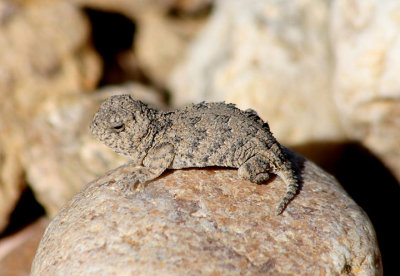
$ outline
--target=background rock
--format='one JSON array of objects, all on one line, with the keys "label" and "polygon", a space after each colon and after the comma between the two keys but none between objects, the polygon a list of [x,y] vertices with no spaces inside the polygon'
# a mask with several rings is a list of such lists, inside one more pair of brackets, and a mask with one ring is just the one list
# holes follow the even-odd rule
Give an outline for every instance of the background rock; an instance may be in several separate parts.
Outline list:
[{"label": "background rock", "polygon": [[[49,215],[54,215],[62,204],[81,188],[82,184],[124,161],[104,147],[100,146],[87,135],[86,128],[91,118],[90,110],[95,111],[102,100],[112,92],[104,92],[102,96],[90,96],[86,91],[92,91],[103,77],[105,71],[94,41],[91,18],[85,8],[107,9],[126,14],[134,20],[140,21],[144,12],[157,11],[164,16],[171,11],[188,14],[195,14],[209,6],[210,1],[167,1],[141,2],[143,6],[133,5],[132,1],[115,1],[111,2],[91,1],[45,1],[40,0],[30,3],[23,1],[0,1],[0,69],[0,96],[1,100],[0,117],[0,168],[0,232],[7,226],[10,215],[28,182],[36,198],[43,206]],[[139,85],[128,84],[120,86],[121,93],[132,92],[141,99],[161,107],[162,97],[149,88]],[[179,31],[172,31],[177,42],[172,45],[181,45],[178,40],[185,41],[193,34],[176,21],[174,25],[169,24],[165,31],[174,28]],[[158,71],[161,66],[147,65],[152,62],[145,62],[143,71],[156,81],[162,82],[166,77],[145,68],[151,67]],[[142,29],[146,35],[147,25],[154,25],[143,17]],[[130,59],[126,59],[124,69],[130,70],[137,65],[131,65]],[[136,53],[127,51],[125,57],[133,57],[133,63],[137,62]],[[169,47],[175,58],[182,48]],[[163,66],[163,75],[170,69]],[[126,76],[133,76],[132,72],[127,72]],[[130,7],[134,7],[135,11],[130,11]]]},{"label": "background rock", "polygon": [[137,43],[135,45],[137,58],[139,65],[144,71],[146,75],[150,76],[153,81],[162,87],[166,83],[171,71],[182,59],[188,45],[194,36],[205,23],[205,17],[184,17],[179,19],[154,11],[149,11],[140,15],[139,20],[141,28],[139,28],[136,39]]},{"label": "background rock", "polygon": [[301,192],[290,204],[282,216],[274,215],[275,208],[285,190],[285,184],[277,177],[267,185],[258,185],[239,179],[236,170],[175,170],[149,183],[143,191],[125,190],[124,177],[132,172],[131,166],[123,166],[90,183],[65,206],[50,224],[39,246],[32,268],[32,275],[59,274],[79,275],[93,273],[117,274],[121,273],[143,275],[148,273],[181,275],[194,274],[229,274],[233,275],[286,274],[332,274],[377,275],[382,274],[382,266],[373,228],[366,215],[347,195],[335,179],[310,162],[296,156],[297,164],[302,168],[303,186]]},{"label": "background rock", "polygon": [[[71,0],[82,7],[121,14],[131,20],[134,25],[134,42],[131,48],[125,49],[124,53],[119,53],[117,57],[117,66],[122,68],[120,73],[129,75],[130,71],[138,71],[145,75],[140,77],[149,80],[160,89],[165,89],[165,84],[173,67],[181,60],[186,49],[189,43],[198,32],[205,22],[212,0],[166,0],[144,1],[138,0],[132,1],[120,0],[116,1],[88,0]],[[108,28],[103,25],[103,29]]]},{"label": "background rock", "polygon": [[400,31],[400,3],[396,1],[383,1],[374,0],[364,1],[358,0],[356,1],[334,1],[332,9],[332,17],[331,40],[334,51],[336,64],[334,75],[334,99],[342,122],[346,130],[346,134],[352,139],[358,140],[380,158],[391,170],[400,181],[400,80],[398,76],[400,69],[400,39],[398,35]]},{"label": "background rock", "polygon": [[[169,82],[173,104],[178,106],[203,100],[235,102],[241,108],[253,108],[268,122],[279,140],[291,146],[298,146],[316,143],[358,141],[381,159],[400,181],[400,116],[399,112],[400,82],[397,78],[399,64],[398,59],[400,4],[395,1],[362,0],[348,1],[290,1],[260,1],[221,1],[217,3],[211,17],[204,29],[190,47],[187,56],[171,75]],[[319,153],[315,151],[303,152],[307,156],[314,156],[323,162],[331,162],[324,151]]]},{"label": "background rock", "polygon": [[184,13],[196,13],[200,10],[206,9],[210,4],[214,0],[148,0],[144,1],[140,0],[116,0],[112,1],[104,0],[68,0],[81,6],[90,7],[113,12],[119,12],[129,17],[137,17],[141,15],[141,14],[150,10],[157,10],[161,12],[167,12],[173,10]]},{"label": "background rock", "polygon": [[[31,127],[31,119],[41,108],[42,103],[60,95],[68,95],[71,91],[79,89],[93,89],[100,75],[98,58],[94,51],[87,44],[89,33],[87,22],[80,12],[74,7],[65,2],[57,1],[52,2],[44,1],[36,1],[28,5],[23,5],[16,2],[2,1],[0,7],[0,97],[1,101],[0,116],[0,186],[0,232],[8,221],[8,216],[13,209],[25,185],[24,177],[26,164],[23,164],[22,156],[25,149],[31,147],[25,138]],[[57,21],[57,28],[50,27]]]},{"label": "background rock", "polygon": [[[241,108],[253,108],[270,123],[272,129],[280,141],[292,145],[318,140],[334,140],[344,138],[332,99],[331,86],[332,59],[329,44],[329,13],[330,1],[220,1],[205,28],[194,42],[186,58],[173,74],[170,81],[170,88],[173,93],[173,104],[180,105],[205,100],[234,102]],[[313,119],[318,117],[318,123]]]}]

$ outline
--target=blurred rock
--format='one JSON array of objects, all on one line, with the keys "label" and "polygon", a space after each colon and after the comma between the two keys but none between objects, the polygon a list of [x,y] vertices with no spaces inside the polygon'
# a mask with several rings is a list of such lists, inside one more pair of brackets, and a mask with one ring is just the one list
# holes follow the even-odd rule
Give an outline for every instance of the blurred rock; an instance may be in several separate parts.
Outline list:
[{"label": "blurred rock", "polygon": [[178,106],[191,102],[224,100],[235,103],[241,108],[254,108],[263,119],[267,120],[279,140],[288,144],[299,144],[316,140],[336,140],[344,137],[332,98],[331,85],[332,61],[329,45],[329,13],[330,1],[219,1],[207,25],[194,42],[186,59],[174,72],[170,81],[170,89],[173,93],[173,103]]},{"label": "blurred rock", "polygon": [[87,95],[82,93],[77,93],[44,102],[42,110],[31,121],[32,127],[27,138],[29,146],[24,153],[24,160],[26,175],[38,201],[43,205],[49,215],[54,215],[65,202],[81,189],[83,185],[108,170],[124,163],[128,160],[116,154],[92,138],[89,133],[88,128],[94,114],[105,99],[113,94],[128,93],[136,98],[162,108],[160,96],[146,87],[135,84],[127,84],[123,86],[119,86],[103,88],[95,93]]},{"label": "blurred rock", "polygon": [[[296,146],[318,142],[359,141],[380,158],[400,181],[400,91],[400,79],[396,76],[400,69],[400,40],[397,35],[400,30],[400,4],[395,1],[362,0],[348,1],[300,1],[253,1],[219,1],[205,28],[190,47],[188,56],[175,70],[169,80],[169,87],[173,94],[172,101],[177,107],[191,102],[224,100],[235,103],[242,108],[253,108],[268,122],[279,140],[289,145]],[[317,155],[317,159],[332,158],[324,154],[310,151],[307,156]]]},{"label": "blurred rock", "polygon": [[130,1],[122,0],[116,1],[80,0],[72,1],[83,7],[121,14],[132,20],[135,26],[135,31],[133,44],[131,50],[125,51],[117,56],[117,60],[118,66],[124,69],[122,73],[128,75],[138,75],[138,69],[159,88],[163,89],[173,67],[181,60],[188,45],[204,24],[207,17],[207,13],[212,1],[208,0],[204,0],[188,1],[184,0]]},{"label": "blurred rock", "polygon": [[111,1],[107,0],[68,0],[71,2],[79,5],[84,7],[88,7],[112,12],[117,12],[133,18],[138,17],[143,13],[150,11],[150,10],[157,11],[164,13],[168,13],[169,11],[174,10],[178,12],[189,14],[195,14],[204,10],[208,8],[213,1],[214,0],[145,0],[147,1],[139,0],[115,0]]},{"label": "blurred rock", "polygon": [[139,64],[146,74],[156,83],[160,86],[165,86],[172,69],[181,61],[184,56],[183,54],[186,50],[187,46],[205,23],[205,17],[197,18],[175,18],[158,12],[150,11],[140,15],[139,26],[136,41],[135,48]]},{"label": "blurred rock", "polygon": [[9,276],[16,276],[29,275],[31,269],[31,265],[37,248],[45,230],[50,221],[48,218],[42,218],[9,237],[0,240],[0,275]]},{"label": "blurred rock", "polygon": [[42,103],[60,95],[67,95],[72,91],[87,89],[93,89],[99,79],[101,67],[99,59],[88,43],[89,31],[87,22],[78,9],[63,1],[36,1],[26,4],[16,1],[0,1],[0,97],[1,101],[0,118],[0,233],[7,223],[8,218],[25,185],[24,179],[25,169],[22,158],[24,150],[31,146],[25,139],[32,127],[31,118],[40,112]]},{"label": "blurred rock", "polygon": [[[25,187],[24,175],[24,171],[17,152],[10,150],[14,149],[11,142],[3,137],[12,138],[16,136],[2,128],[0,120],[0,173],[1,171],[0,180],[0,232],[5,229],[9,221],[9,217]],[[13,141],[19,142],[19,139]]]},{"label": "blurred rock", "polygon": [[156,275],[245,275],[286,274],[290,275],[319,274],[382,275],[381,259],[373,227],[365,213],[353,202],[335,179],[310,162],[291,152],[291,156],[297,163],[304,181],[302,189],[281,216],[275,216],[275,209],[287,187],[278,176],[266,185],[258,185],[239,179],[236,170],[208,169],[174,170],[147,184],[144,190],[134,191],[126,188],[125,176],[132,173],[132,167],[124,165],[91,182],[62,209],[49,225],[37,251],[32,267],[31,275],[45,275],[60,274],[65,275],[108,274],[148,275],[149,271]]},{"label": "blurred rock", "polygon": [[339,0],[333,3],[332,14],[332,30],[331,34],[336,63],[334,75],[334,99],[344,126],[349,137],[360,142],[380,158],[400,181],[400,80],[399,76],[400,68],[400,39],[399,35],[400,29],[400,2],[396,1],[360,0],[350,1]]}]

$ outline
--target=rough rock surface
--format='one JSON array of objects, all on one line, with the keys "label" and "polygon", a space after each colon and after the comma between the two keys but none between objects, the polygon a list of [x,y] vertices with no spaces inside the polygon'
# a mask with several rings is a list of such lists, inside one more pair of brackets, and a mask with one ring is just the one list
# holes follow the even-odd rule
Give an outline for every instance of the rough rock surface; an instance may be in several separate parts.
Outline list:
[{"label": "rough rock surface", "polygon": [[400,66],[400,39],[399,35],[400,29],[400,2],[396,1],[362,0],[348,1],[340,0],[333,2],[332,17],[332,27],[331,34],[336,63],[336,68],[334,74],[334,99],[347,134],[353,139],[359,140],[388,166],[400,182],[400,80],[399,76]]},{"label": "rough rock surface", "polygon": [[[22,158],[24,150],[30,146],[26,138],[32,126],[31,119],[41,110],[43,102],[62,95],[67,95],[72,91],[94,88],[100,75],[100,65],[98,57],[88,44],[89,38],[89,32],[88,25],[80,10],[63,1],[34,1],[26,5],[16,1],[0,1],[0,10],[0,105],[0,233],[8,221],[8,217],[20,195],[25,185],[24,178],[25,170]],[[57,28],[50,27],[57,21]]]},{"label": "rough rock surface", "polygon": [[238,179],[236,170],[210,169],[193,169],[172,171],[151,182],[142,191],[128,189],[123,177],[133,171],[130,165],[121,166],[89,184],[66,205],[51,222],[42,239],[32,266],[32,275],[81,275],[86,274],[107,275],[114,274],[147,275],[150,271],[155,275],[280,275],[285,274],[308,275],[325,274],[378,275],[382,274],[381,260],[374,230],[367,216],[348,196],[335,179],[310,162],[297,155],[290,154],[301,169],[304,181],[302,190],[281,216],[275,216],[274,208],[285,191],[285,184],[277,176],[267,185],[258,185]]}]

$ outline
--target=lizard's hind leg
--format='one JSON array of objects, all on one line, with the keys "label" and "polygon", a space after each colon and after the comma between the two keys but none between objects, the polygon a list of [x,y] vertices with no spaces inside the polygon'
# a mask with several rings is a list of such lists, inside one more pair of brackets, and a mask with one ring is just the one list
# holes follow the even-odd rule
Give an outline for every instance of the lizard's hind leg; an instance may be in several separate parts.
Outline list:
[{"label": "lizard's hind leg", "polygon": [[265,161],[265,157],[257,155],[254,156],[250,158],[241,165],[238,170],[238,175],[242,178],[258,184],[266,182],[269,178],[269,174],[268,172],[270,168],[268,163]]}]

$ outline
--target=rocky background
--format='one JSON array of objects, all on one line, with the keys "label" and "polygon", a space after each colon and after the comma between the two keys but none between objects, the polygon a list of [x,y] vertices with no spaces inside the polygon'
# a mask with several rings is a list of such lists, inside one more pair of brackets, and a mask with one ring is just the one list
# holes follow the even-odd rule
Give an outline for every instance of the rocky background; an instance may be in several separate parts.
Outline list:
[{"label": "rocky background", "polygon": [[234,102],[241,108],[253,108],[268,122],[278,140],[315,162],[336,177],[353,199],[365,210],[375,227],[382,256],[384,272],[395,271],[397,230],[393,228],[393,218],[398,217],[399,208],[396,202],[400,196],[400,32],[400,3],[396,1],[364,0],[222,1],[200,0],[116,0],[56,0],[0,0],[0,233],[0,275],[22,275],[29,273],[31,262],[38,243],[48,222],[43,216],[53,217],[61,207],[88,182],[126,161],[89,137],[87,128],[93,114],[103,99],[114,93],[131,93],[138,98],[160,108],[175,107],[204,100]]}]

